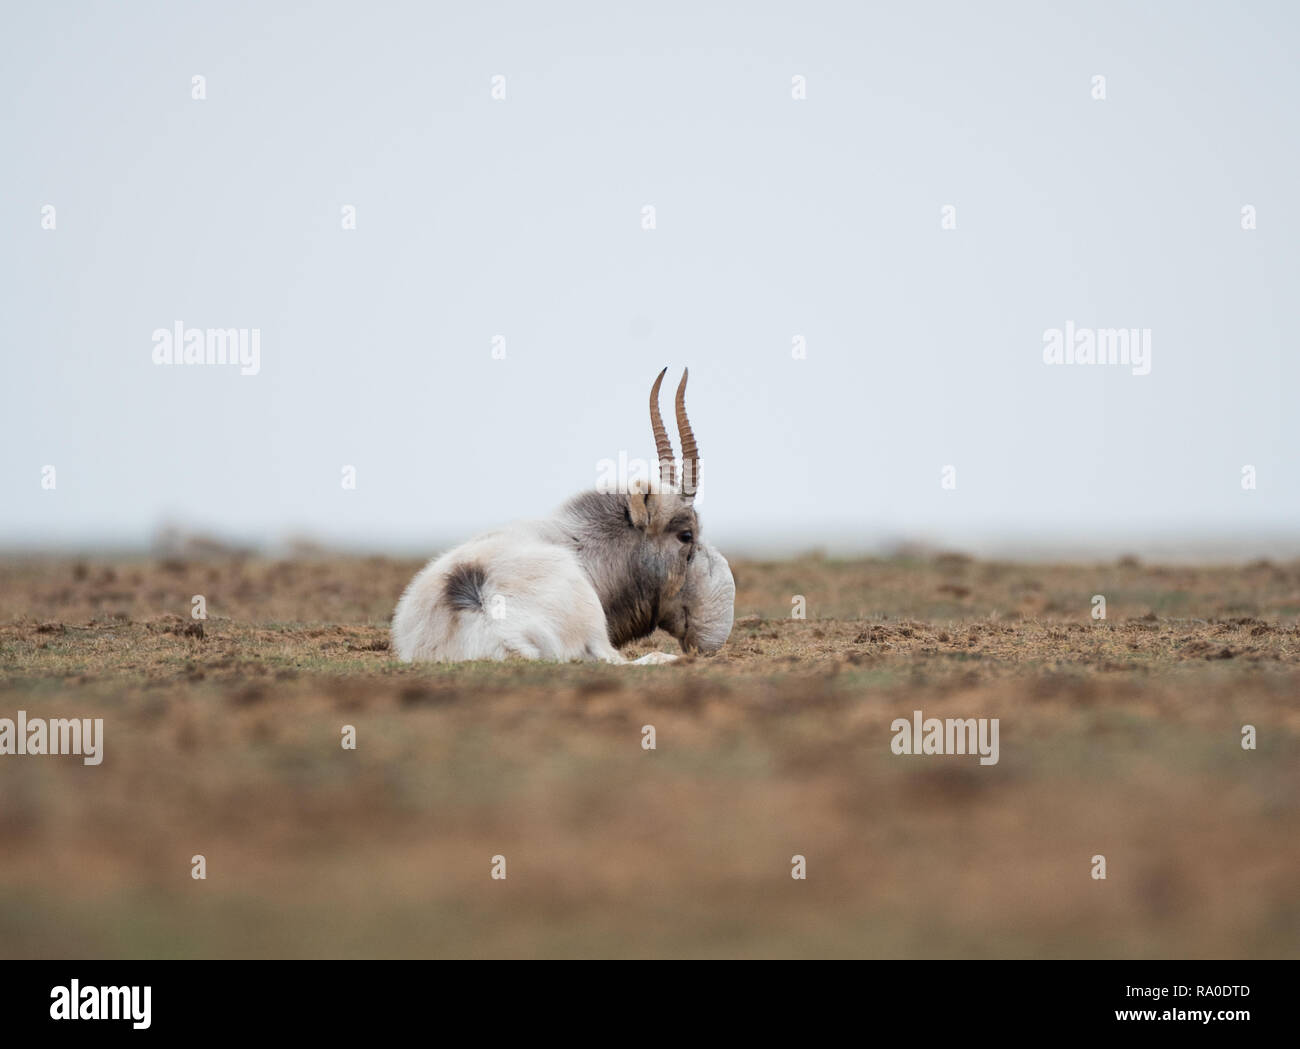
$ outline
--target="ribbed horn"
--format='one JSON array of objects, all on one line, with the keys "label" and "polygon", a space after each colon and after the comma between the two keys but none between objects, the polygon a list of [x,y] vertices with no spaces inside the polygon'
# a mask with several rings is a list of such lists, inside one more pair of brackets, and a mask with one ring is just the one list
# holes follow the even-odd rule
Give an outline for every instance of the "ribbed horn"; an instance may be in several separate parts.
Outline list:
[{"label": "ribbed horn", "polygon": [[659,467],[661,485],[676,486],[675,454],[661,416],[659,409],[659,395],[662,381],[667,371],[666,366],[654,382],[650,396],[650,413]]},{"label": "ribbed horn", "polygon": [[688,496],[694,496],[698,488],[700,466],[698,450],[685,408],[685,392],[690,369],[684,369],[683,375],[676,393],[675,405],[677,426],[682,447],[682,494]]}]

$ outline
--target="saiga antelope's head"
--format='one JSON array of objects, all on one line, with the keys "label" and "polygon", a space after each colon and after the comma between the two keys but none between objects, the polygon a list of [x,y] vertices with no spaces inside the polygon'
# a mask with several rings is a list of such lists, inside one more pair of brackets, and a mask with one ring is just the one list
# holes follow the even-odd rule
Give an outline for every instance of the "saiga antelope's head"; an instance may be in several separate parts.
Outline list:
[{"label": "saiga antelope's head", "polygon": [[675,398],[676,419],[682,450],[680,485],[677,476],[674,452],[659,410],[659,394],[666,367],[654,382],[650,397],[650,414],[658,461],[660,483],[658,491],[633,490],[627,495],[627,522],[642,534],[640,576],[655,593],[656,625],[676,637],[685,652],[713,653],[728,639],[734,620],[735,584],[726,558],[700,538],[700,521],[693,505],[700,477],[700,457],[684,404],[688,370],[683,373]]}]

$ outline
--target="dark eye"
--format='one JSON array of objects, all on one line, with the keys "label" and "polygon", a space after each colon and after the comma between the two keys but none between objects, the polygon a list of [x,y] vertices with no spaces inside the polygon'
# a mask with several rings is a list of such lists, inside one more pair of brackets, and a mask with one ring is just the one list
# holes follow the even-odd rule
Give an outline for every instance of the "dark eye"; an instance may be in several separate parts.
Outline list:
[{"label": "dark eye", "polygon": [[689,544],[693,542],[694,538],[692,531],[684,531],[679,533],[678,534],[678,539],[685,544]]}]

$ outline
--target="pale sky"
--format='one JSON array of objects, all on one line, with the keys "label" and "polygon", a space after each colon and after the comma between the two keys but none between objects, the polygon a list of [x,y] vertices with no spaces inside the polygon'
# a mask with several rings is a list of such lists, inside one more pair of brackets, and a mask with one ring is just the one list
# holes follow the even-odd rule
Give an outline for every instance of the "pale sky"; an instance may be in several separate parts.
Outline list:
[{"label": "pale sky", "polygon": [[[0,270],[4,379],[0,386],[0,546],[142,544],[165,522],[260,544],[302,534],[359,548],[429,550],[514,518],[540,516],[596,480],[599,459],[653,454],[646,402],[653,376],[668,365],[664,409],[683,365],[691,367],[690,410],[703,456],[700,508],[708,537],[725,548],[870,547],[905,537],[961,548],[1134,547],[1152,537],[1259,549],[1300,535],[1300,373],[1292,307],[1300,283],[1299,8],[1290,3],[332,4],[30,3],[9,11],[0,47]],[[174,326],[260,330],[260,369],[153,363],[153,331]],[[1073,328],[1150,330],[1151,374],[1118,365],[1045,365],[1044,331]]]}]

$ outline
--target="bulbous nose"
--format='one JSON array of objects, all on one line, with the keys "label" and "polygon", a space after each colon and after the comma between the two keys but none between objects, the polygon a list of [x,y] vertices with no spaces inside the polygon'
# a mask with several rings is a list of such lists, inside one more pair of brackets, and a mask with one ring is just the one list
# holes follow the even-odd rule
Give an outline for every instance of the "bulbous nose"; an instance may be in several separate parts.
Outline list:
[{"label": "bulbous nose", "polygon": [[729,636],[730,628],[724,634],[720,631],[705,639],[693,634],[680,642],[684,652],[710,655],[721,649]]}]

